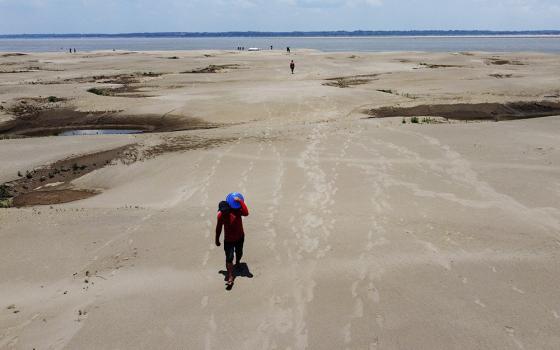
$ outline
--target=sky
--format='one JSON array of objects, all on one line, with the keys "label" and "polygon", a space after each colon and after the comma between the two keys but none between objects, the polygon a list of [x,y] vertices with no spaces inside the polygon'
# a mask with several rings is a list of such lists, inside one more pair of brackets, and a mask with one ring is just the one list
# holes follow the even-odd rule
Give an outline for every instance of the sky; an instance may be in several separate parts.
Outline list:
[{"label": "sky", "polygon": [[560,30],[560,0],[151,0],[0,0],[0,34],[61,33],[119,33],[142,32],[190,32],[257,31],[376,30],[446,30],[457,29],[474,30]]}]

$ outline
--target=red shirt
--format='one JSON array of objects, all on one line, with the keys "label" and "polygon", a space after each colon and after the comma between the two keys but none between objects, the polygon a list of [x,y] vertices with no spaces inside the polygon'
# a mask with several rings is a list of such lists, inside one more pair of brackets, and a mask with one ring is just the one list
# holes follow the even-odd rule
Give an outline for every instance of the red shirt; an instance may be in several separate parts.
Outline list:
[{"label": "red shirt", "polygon": [[241,208],[236,210],[237,209],[232,209],[229,213],[229,215],[222,215],[221,211],[218,212],[217,217],[217,223],[216,230],[217,234],[221,233],[223,225],[224,229],[224,241],[230,242],[234,242],[239,240],[244,237],[244,233],[242,221],[242,216],[248,216],[249,214],[248,209],[245,203],[241,200]]}]

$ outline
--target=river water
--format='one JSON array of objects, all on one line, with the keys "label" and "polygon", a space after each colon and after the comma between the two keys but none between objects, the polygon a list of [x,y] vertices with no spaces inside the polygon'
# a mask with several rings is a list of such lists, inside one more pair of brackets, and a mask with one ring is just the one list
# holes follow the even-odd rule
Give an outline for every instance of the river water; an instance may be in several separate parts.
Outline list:
[{"label": "river water", "polygon": [[495,36],[451,37],[447,36],[431,37],[419,37],[397,36],[392,37],[253,37],[181,38],[74,38],[64,39],[58,38],[36,39],[0,39],[0,51],[15,52],[45,52],[66,51],[70,48],[75,48],[79,51],[110,50],[155,51],[186,50],[235,50],[239,45],[247,48],[254,47],[262,49],[270,49],[271,44],[275,49],[284,49],[289,45],[292,49],[307,48],[329,52],[342,51],[378,52],[393,51],[457,52],[462,51],[513,52],[535,52],[560,53],[560,36]]}]

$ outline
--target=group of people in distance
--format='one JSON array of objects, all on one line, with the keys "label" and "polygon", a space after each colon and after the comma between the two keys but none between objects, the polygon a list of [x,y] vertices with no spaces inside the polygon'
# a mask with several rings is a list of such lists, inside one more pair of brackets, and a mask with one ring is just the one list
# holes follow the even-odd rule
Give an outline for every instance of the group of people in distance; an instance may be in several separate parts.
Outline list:
[{"label": "group of people in distance", "polygon": [[[294,74],[295,68],[295,64],[294,60],[291,60],[290,65],[290,69],[292,74]],[[239,51],[245,51],[245,47],[243,46],[238,46],[237,49]],[[291,53],[291,49],[289,46],[285,48],[287,53]],[[270,50],[273,50],[273,45],[270,45]]]}]

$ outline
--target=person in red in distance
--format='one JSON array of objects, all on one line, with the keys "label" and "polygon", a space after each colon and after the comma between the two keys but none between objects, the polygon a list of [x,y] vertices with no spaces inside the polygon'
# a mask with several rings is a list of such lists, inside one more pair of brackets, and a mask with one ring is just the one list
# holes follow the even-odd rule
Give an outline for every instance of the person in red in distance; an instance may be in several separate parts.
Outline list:
[{"label": "person in red in distance", "polygon": [[[226,281],[227,286],[231,288],[233,286],[234,278],[233,272],[234,268],[233,261],[235,252],[236,263],[236,267],[239,266],[243,254],[244,234],[242,219],[243,216],[249,216],[249,211],[243,199],[240,195],[233,198],[232,206],[225,201],[219,202],[219,210],[217,216],[217,221],[215,241],[216,246],[220,246],[220,237],[223,226],[224,230],[224,249],[226,257],[226,268],[227,272]],[[235,204],[238,208],[232,208]]]}]

